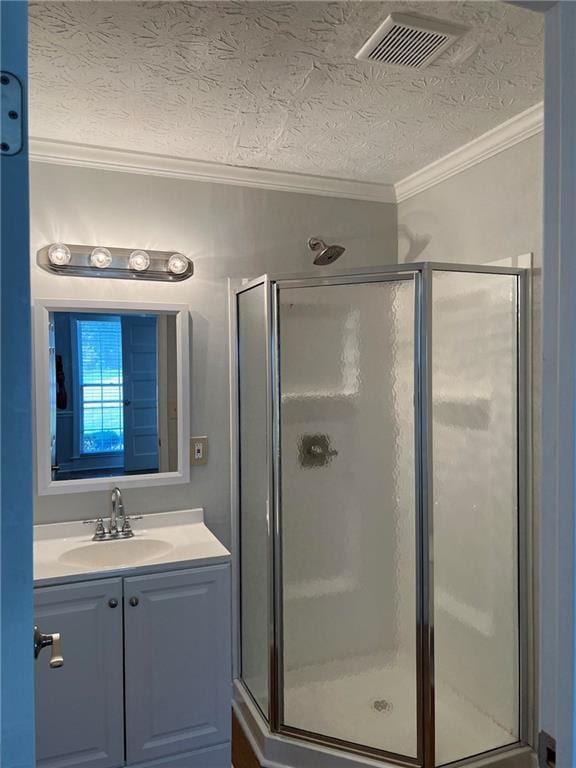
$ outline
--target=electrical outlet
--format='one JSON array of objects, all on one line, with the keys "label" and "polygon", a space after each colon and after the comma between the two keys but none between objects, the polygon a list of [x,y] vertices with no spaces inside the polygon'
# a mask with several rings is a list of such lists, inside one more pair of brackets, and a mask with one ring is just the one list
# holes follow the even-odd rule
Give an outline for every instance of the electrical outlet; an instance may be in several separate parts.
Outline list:
[{"label": "electrical outlet", "polygon": [[191,437],[191,465],[203,465],[207,464],[208,456],[208,436]]}]

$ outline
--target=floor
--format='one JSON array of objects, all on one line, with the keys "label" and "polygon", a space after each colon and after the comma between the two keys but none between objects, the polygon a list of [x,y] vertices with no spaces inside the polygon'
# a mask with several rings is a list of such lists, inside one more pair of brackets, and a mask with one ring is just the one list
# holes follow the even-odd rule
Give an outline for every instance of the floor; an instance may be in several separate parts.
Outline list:
[{"label": "floor", "polygon": [[261,768],[260,764],[257,759],[247,739],[242,730],[234,713],[232,713],[232,756],[233,768]]}]

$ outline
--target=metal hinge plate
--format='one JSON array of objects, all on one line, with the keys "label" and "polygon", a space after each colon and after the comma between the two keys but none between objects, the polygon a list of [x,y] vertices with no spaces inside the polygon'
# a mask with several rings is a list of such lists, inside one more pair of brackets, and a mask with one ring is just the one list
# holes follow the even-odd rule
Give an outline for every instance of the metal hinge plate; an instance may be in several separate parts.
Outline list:
[{"label": "metal hinge plate", "polygon": [[556,741],[552,736],[544,731],[541,731],[539,735],[538,746],[538,755],[540,768],[555,768],[556,764]]},{"label": "metal hinge plate", "polygon": [[23,142],[23,122],[22,118],[23,106],[22,86],[18,78],[9,72],[4,71],[0,73],[0,88],[1,102],[0,123],[1,127],[0,144],[1,155],[16,155],[22,150]]}]

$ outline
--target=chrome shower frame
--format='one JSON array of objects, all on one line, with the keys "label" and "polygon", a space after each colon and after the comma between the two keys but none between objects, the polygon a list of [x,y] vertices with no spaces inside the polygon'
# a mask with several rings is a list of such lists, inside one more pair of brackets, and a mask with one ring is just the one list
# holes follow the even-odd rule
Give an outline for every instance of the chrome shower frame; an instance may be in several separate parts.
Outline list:
[{"label": "chrome shower frame", "polygon": [[[422,768],[435,768],[434,671],[434,611],[432,437],[432,272],[450,272],[511,275],[517,278],[517,296],[518,486],[517,491],[519,623],[519,739],[516,743],[449,764],[453,768],[483,761],[482,765],[517,768],[529,765],[535,742],[535,656],[533,520],[531,485],[531,374],[530,269],[426,262],[354,270],[333,270],[329,276],[303,275],[266,275],[246,283],[231,292],[231,390],[233,394],[232,436],[232,489],[234,557],[236,690],[251,709],[251,719],[260,716],[265,722],[260,728],[269,729],[269,737],[284,742],[308,743],[324,750],[342,750],[351,759],[350,766],[375,763]],[[279,292],[283,287],[306,287],[380,282],[389,280],[415,280],[415,342],[414,346],[417,546],[417,724],[418,742],[416,759],[285,726],[283,720],[283,702],[282,553],[280,445]],[[239,487],[238,384],[238,296],[258,286],[264,286],[267,339],[266,359],[267,377],[268,577],[268,648],[268,712],[262,712],[242,678],[241,663],[241,615]],[[247,720],[238,701],[235,706],[241,720]]]}]

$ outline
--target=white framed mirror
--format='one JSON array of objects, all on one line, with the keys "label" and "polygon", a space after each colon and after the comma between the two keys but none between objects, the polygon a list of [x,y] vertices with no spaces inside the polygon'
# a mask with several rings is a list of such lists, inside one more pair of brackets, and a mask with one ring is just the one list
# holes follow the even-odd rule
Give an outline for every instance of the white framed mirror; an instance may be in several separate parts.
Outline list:
[{"label": "white framed mirror", "polygon": [[188,305],[176,304],[39,299],[35,301],[35,372],[36,442],[38,495],[48,495],[110,489],[119,484],[124,488],[187,483],[190,475],[189,352]]}]

